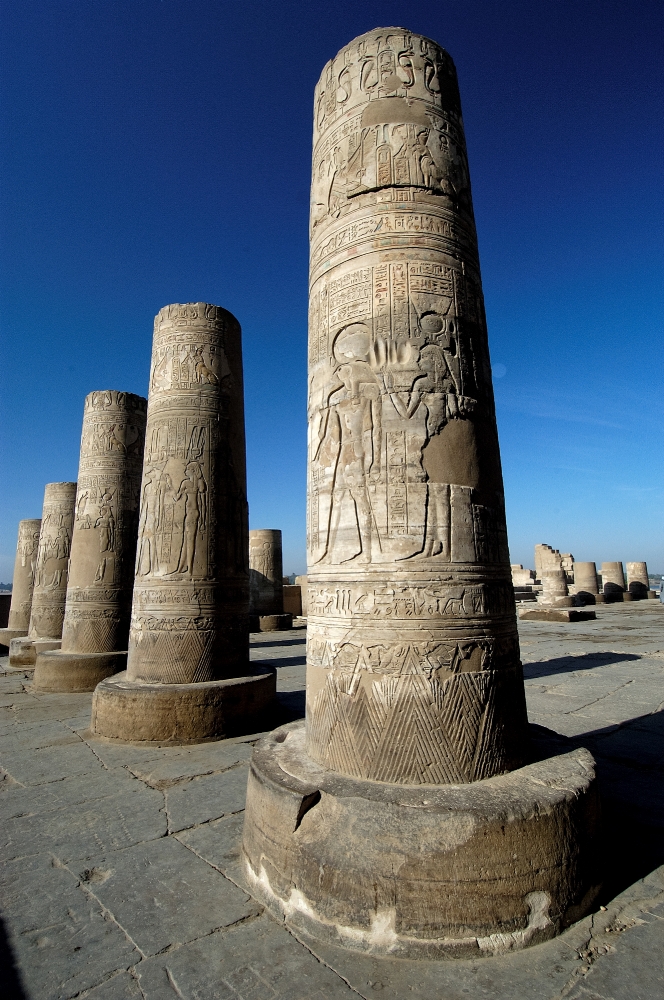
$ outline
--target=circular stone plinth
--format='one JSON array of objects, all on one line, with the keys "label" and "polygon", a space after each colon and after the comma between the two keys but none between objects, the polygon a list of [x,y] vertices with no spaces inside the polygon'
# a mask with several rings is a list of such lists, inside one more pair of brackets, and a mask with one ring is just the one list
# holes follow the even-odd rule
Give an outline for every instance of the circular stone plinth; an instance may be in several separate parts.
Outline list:
[{"label": "circular stone plinth", "polygon": [[93,696],[91,724],[92,734],[125,742],[155,741],[185,743],[226,737],[243,731],[250,732],[260,730],[261,714],[271,705],[276,693],[276,670],[271,667],[252,666],[252,672],[246,676],[214,681],[184,684],[166,684],[129,681],[125,671],[98,683]]},{"label": "circular stone plinth", "polygon": [[292,628],[293,618],[292,614],[276,614],[274,615],[267,615],[259,616],[258,620],[259,624],[259,631],[263,632],[288,630]]},{"label": "circular stone plinth", "polygon": [[2,628],[0,631],[0,645],[9,647],[12,639],[25,636],[24,630],[20,630],[7,628]]},{"label": "circular stone plinth", "polygon": [[94,691],[98,683],[108,677],[126,669],[127,652],[87,653],[76,653],[53,650],[37,653],[33,683],[33,690],[48,692],[73,692]]},{"label": "circular stone plinth", "polygon": [[600,887],[596,877],[599,801],[593,758],[585,748],[569,750],[569,742],[537,727],[540,753],[549,756],[512,772],[466,785],[399,786],[353,779],[322,769],[306,756],[303,721],[277,729],[255,746],[250,769],[243,841],[243,861],[252,893],[298,934],[372,954],[415,958],[478,957],[517,949],[550,938],[587,912]]}]

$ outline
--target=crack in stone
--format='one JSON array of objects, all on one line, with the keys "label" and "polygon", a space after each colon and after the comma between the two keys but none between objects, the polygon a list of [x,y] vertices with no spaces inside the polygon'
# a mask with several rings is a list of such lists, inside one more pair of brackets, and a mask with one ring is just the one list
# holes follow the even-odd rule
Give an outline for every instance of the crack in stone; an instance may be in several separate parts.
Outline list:
[{"label": "crack in stone", "polygon": [[100,908],[103,918],[114,924],[115,924],[138,954],[144,959],[148,957],[139,946],[128,931],[117,919],[109,908],[105,906],[96,894],[90,889],[89,884],[85,882],[72,871],[67,865],[61,864],[77,881],[77,885],[87,896],[95,901]]},{"label": "crack in stone", "polygon": [[561,714],[568,715],[582,711],[586,708],[598,703],[606,698],[611,696],[626,687],[634,683],[634,678],[631,678],[624,683],[588,703],[578,707],[576,709],[567,711]]}]

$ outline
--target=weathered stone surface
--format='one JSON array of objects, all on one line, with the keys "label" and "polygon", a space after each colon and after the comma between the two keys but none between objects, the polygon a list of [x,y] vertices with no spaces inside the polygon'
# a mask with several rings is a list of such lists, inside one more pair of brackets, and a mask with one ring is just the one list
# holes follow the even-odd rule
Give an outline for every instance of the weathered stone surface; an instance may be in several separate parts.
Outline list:
[{"label": "weathered stone surface", "polygon": [[[357,37],[328,64],[316,88],[311,212],[306,725],[279,731],[255,748],[250,772],[243,848],[251,890],[300,934],[372,953],[423,956],[497,953],[550,937],[588,910],[600,880],[594,869],[598,816],[592,757],[585,749],[566,754],[552,745],[552,760],[528,764],[528,736],[484,310],[456,73],[452,60],[436,43],[400,28],[384,28]],[[541,568],[546,600],[568,602],[566,570],[573,560],[546,547],[552,558]]]},{"label": "weathered stone surface", "polygon": [[106,390],[91,392],[85,400],[75,512],[61,650],[58,656],[36,661],[34,686],[45,691],[91,691],[100,680],[126,666],[126,656],[116,655],[127,647],[138,521],[138,510],[146,415],[146,399],[130,393]]},{"label": "weathered stone surface", "polygon": [[250,773],[243,845],[252,892],[297,932],[371,953],[423,957],[497,954],[549,938],[587,911],[602,881],[596,861],[599,839],[599,803],[592,755],[543,736],[541,752],[558,754],[506,774],[464,785],[410,787],[358,781],[320,768],[305,753],[303,723],[293,723],[261,741],[254,751]]},{"label": "weathered stone surface", "polygon": [[74,517],[74,507],[77,483],[71,482],[46,484],[36,563],[28,639],[45,638],[61,640],[62,633]]},{"label": "weathered stone surface", "polygon": [[520,609],[518,613],[519,618],[525,620],[568,622],[585,621],[594,619],[596,615],[595,611],[571,608],[559,607],[553,607],[549,608],[542,607],[531,609]]},{"label": "weathered stone surface", "polygon": [[295,577],[295,586],[300,587],[300,609],[297,613],[305,617],[307,616],[307,575],[301,575]]},{"label": "weathered stone surface", "polygon": [[626,564],[627,586],[627,590],[633,595],[634,599],[648,599],[650,587],[647,565],[645,562],[629,562]]},{"label": "weathered stone surface", "polygon": [[14,569],[10,610],[7,625],[7,631],[13,631],[20,636],[26,636],[29,629],[33,590],[37,561],[37,555],[41,523],[41,519],[30,519],[19,521],[17,548]]},{"label": "weathered stone surface", "polygon": [[284,585],[283,590],[284,610],[293,617],[296,617],[304,614],[302,602],[302,589],[297,585]]},{"label": "weathered stone surface", "polygon": [[130,681],[128,671],[110,676],[98,684],[93,695],[91,726],[92,733],[101,737],[131,741],[164,741],[181,743],[194,742],[204,739],[218,739],[243,730],[260,728],[263,713],[274,699],[276,688],[275,672],[273,668],[250,667],[247,663],[242,677],[187,684],[165,684]]},{"label": "weathered stone surface", "polygon": [[[115,950],[114,942],[127,940],[125,929],[89,894],[96,882],[74,882],[85,908],[66,896],[68,882],[48,883],[26,857],[13,867],[25,893],[8,892],[0,864],[4,924],[23,982],[25,1000],[75,996],[83,973],[86,995],[105,1000],[161,1000],[179,994],[185,1000],[238,1000],[237,993],[261,1000],[308,1000],[338,996],[428,1000],[589,1000],[593,995],[623,1000],[624,983],[634,982],[634,996],[658,996],[659,955],[664,949],[664,923],[652,914],[664,889],[664,869],[644,877],[661,863],[664,825],[661,767],[664,744],[664,715],[661,711],[664,655],[664,611],[658,601],[599,606],[596,619],[571,628],[563,623],[519,622],[529,715],[541,725],[566,733],[594,753],[603,800],[607,885],[592,914],[556,938],[524,950],[490,958],[427,962],[376,957],[317,941],[307,946],[265,914],[196,939],[200,911],[188,903],[199,883],[180,884],[179,906],[184,921],[193,913],[186,944],[150,958]],[[121,817],[133,836],[144,830],[146,856],[166,838],[153,836],[166,816],[166,799],[193,775],[215,775],[217,797],[224,797],[224,781],[235,782],[233,763],[250,748],[251,736],[190,746],[131,745],[88,739],[91,770],[66,776],[60,749],[80,739],[71,729],[89,725],[91,694],[41,695],[28,690],[23,673],[3,674],[0,658],[0,766],[25,762],[27,757],[45,757],[38,774],[47,773],[51,746],[56,753],[55,780],[23,788],[11,775],[0,783],[0,827],[4,832],[13,816],[30,851],[42,845],[47,871],[70,846],[66,840],[67,817],[71,814],[75,836],[71,845],[83,860],[69,863],[72,874],[95,868],[97,860],[86,845],[99,835],[101,857],[127,844]],[[174,836],[205,863],[212,881],[222,873],[246,891],[247,885],[238,868],[243,815],[239,812],[193,826],[205,796],[179,797],[179,821],[193,824]],[[251,655],[278,665],[279,699],[290,698],[300,718],[304,712],[304,660],[301,634],[254,636]],[[51,935],[53,911],[29,909],[42,893],[57,903],[69,936],[40,946],[35,942]],[[153,876],[152,865],[135,869],[136,883]],[[592,985],[605,966],[611,966],[611,979]],[[40,934],[23,933],[25,912]],[[149,920],[161,921],[160,907],[154,905]],[[144,993],[125,992],[139,981]],[[106,925],[108,937],[99,941],[98,930]],[[6,986],[10,956],[2,969]],[[651,935],[645,946],[639,944],[641,934]],[[214,794],[206,798],[211,810],[215,808]],[[72,945],[58,954],[62,940]]]},{"label": "weathered stone surface", "polygon": [[250,614],[261,616],[274,616],[284,614],[283,597],[282,532],[277,529],[257,529],[249,531]]},{"label": "weathered stone surface", "polygon": [[222,736],[237,728],[241,712],[259,713],[274,696],[274,675],[248,669],[249,581],[242,359],[239,323],[229,312],[217,306],[201,302],[166,306],[155,318],[134,589],[126,675],[117,683],[103,682],[95,694],[91,726],[97,735],[128,740],[194,740]]},{"label": "weathered stone surface", "polygon": [[251,631],[270,632],[279,631],[283,631],[291,629],[293,624],[293,615],[290,613],[255,616],[251,616]]},{"label": "weathered stone surface", "polygon": [[93,691],[97,684],[104,679],[126,669],[127,651],[83,653],[65,652],[61,650],[39,651],[35,658],[34,689],[46,692],[72,692]]},{"label": "weathered stone surface", "polygon": [[205,303],[167,305],[155,318],[138,544],[128,662],[128,679],[169,683],[189,683],[241,676],[248,660],[248,550],[242,361],[239,323],[227,310]]},{"label": "weathered stone surface", "polygon": [[108,390],[92,392],[85,398],[75,516],[65,614],[62,636],[62,652],[103,653],[127,649],[138,523],[138,513],[147,403],[144,398],[130,393]]},{"label": "weathered stone surface", "polygon": [[85,868],[79,867],[77,874],[87,885],[90,893],[112,912],[115,918],[145,955],[153,955],[174,945],[179,945],[260,912],[260,908],[249,896],[207,865],[174,838],[168,837],[153,843],[145,843],[120,851],[109,852],[89,861]]},{"label": "weathered stone surface", "polygon": [[451,57],[434,42],[398,27],[373,30],[350,43],[327,65],[316,88],[311,215],[309,374],[307,747],[313,759],[342,773],[384,781],[429,784],[477,780],[521,764],[526,722],[505,522],[503,492],[477,247],[456,72]]},{"label": "weathered stone surface", "polygon": [[603,562],[601,566],[601,573],[603,585],[603,592],[606,599],[614,601],[621,601],[625,588],[625,582],[622,562]]}]

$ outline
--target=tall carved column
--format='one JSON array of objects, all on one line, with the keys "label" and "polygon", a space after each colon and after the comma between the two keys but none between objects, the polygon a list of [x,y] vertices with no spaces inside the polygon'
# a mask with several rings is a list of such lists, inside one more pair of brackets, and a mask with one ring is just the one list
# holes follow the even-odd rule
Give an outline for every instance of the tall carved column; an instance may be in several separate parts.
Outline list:
[{"label": "tall carved column", "polygon": [[225,309],[205,303],[167,305],[155,319],[132,612],[127,671],[99,683],[93,699],[92,729],[100,735],[133,740],[194,740],[223,735],[263,708],[275,694],[274,670],[250,669],[248,651],[248,546],[242,361],[240,326]]},{"label": "tall carved column", "polygon": [[282,532],[278,529],[256,529],[249,532],[250,613],[252,631],[274,631],[292,628],[292,614],[284,614],[283,589]]},{"label": "tall carved column", "polygon": [[[387,28],[356,38],[327,65],[316,88],[311,216],[309,363],[307,730],[297,722],[256,746],[249,783],[244,841],[247,874],[257,895],[301,932],[368,951],[423,955],[515,947],[557,932],[590,888],[584,844],[554,833],[538,816],[555,814],[566,831],[569,813],[592,812],[596,801],[589,753],[581,750],[533,765],[528,730],[504,512],[503,490],[475,227],[456,73],[452,60],[436,43],[400,28]],[[550,778],[568,791],[549,797]]]},{"label": "tall carved column", "polygon": [[9,646],[10,639],[27,636],[29,626],[39,537],[41,522],[40,518],[19,521],[17,546],[14,569],[10,610],[7,627],[0,630],[0,644]]},{"label": "tall carved column", "polygon": [[38,654],[33,684],[35,689],[47,691],[92,691],[100,680],[125,668],[133,583],[147,401],[143,397],[113,390],[91,392],[85,400],[80,454],[76,508],[61,649]]},{"label": "tall carved column", "polygon": [[13,638],[10,643],[10,663],[14,666],[34,666],[38,650],[59,648],[62,634],[74,516],[76,489],[76,482],[48,483],[45,488],[41,523],[34,577],[30,620],[27,638]]}]

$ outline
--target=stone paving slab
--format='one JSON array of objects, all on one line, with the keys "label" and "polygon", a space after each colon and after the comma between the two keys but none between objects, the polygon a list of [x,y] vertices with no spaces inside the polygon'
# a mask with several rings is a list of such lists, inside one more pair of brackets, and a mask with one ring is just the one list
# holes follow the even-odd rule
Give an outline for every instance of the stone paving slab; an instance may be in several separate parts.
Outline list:
[{"label": "stone paving slab", "polygon": [[[195,746],[124,745],[96,739],[88,732],[91,694],[43,695],[31,691],[31,671],[0,671],[0,764],[6,777],[0,784],[0,898],[5,937],[3,971],[9,995],[28,1000],[85,996],[103,1000],[298,1000],[370,997],[448,1000],[643,1000],[664,995],[664,806],[664,608],[654,602],[598,608],[594,623],[519,623],[530,719],[587,746],[596,756],[605,818],[607,883],[597,911],[553,941],[509,955],[472,961],[418,962],[372,958],[299,940],[265,913],[247,890],[239,862],[248,758],[259,733]],[[304,713],[305,635],[300,631],[252,635],[251,657],[277,666],[279,707],[274,725]]]}]

